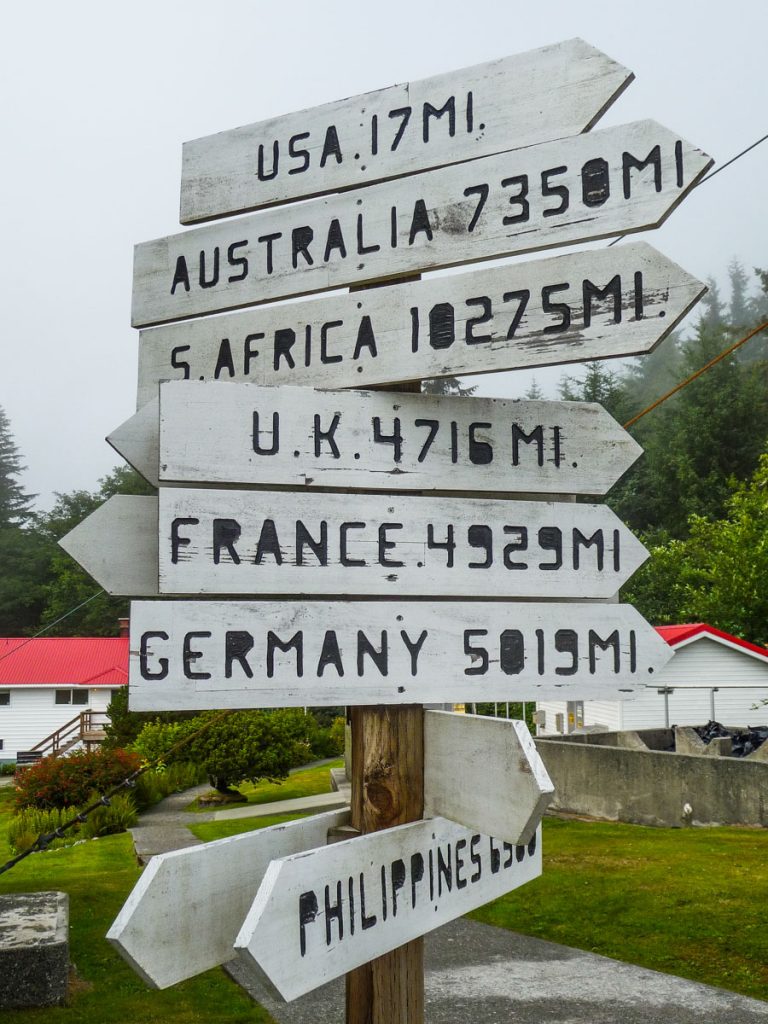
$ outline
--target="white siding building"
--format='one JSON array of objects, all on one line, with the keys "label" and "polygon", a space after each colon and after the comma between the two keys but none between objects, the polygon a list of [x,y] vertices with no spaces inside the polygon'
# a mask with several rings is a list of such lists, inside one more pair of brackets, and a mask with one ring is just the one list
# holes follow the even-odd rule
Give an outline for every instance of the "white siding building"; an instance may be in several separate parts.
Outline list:
[{"label": "white siding building", "polygon": [[19,751],[29,751],[69,723],[73,723],[61,742],[76,746],[102,730],[106,720],[105,713],[114,691],[128,683],[128,636],[115,638],[0,638],[0,762],[14,762]]},{"label": "white siding building", "polygon": [[656,628],[675,651],[675,656],[635,698],[619,701],[593,700],[561,702],[537,702],[539,736],[571,732],[580,727],[600,727],[608,731],[618,731],[681,726],[702,725],[713,719],[727,726],[748,726],[765,725],[768,719],[768,650],[730,635],[702,623]]}]

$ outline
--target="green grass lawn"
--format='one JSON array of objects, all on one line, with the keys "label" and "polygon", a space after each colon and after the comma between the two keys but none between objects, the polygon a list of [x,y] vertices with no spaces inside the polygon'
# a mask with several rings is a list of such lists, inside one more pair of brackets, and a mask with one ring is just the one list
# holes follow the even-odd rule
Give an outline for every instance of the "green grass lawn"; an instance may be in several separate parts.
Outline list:
[{"label": "green grass lawn", "polygon": [[[265,781],[257,783],[243,783],[236,788],[246,797],[249,804],[262,804],[274,801],[294,799],[318,794],[331,792],[330,768],[343,766],[343,759],[339,758],[321,766],[295,770],[283,782],[273,783]],[[210,811],[211,807],[201,806],[195,801],[186,809],[192,811]]]},{"label": "green grass lawn", "polygon": [[[70,896],[70,954],[79,978],[70,1006],[36,1010],[2,1011],[2,1024],[32,1024],[37,1021],[55,1024],[155,1024],[201,1024],[213,1021],[229,1024],[268,1024],[272,1019],[218,968],[160,993],[147,987],[103,938],[139,875],[129,834],[108,837],[69,848],[33,855],[0,877],[0,894],[60,889]],[[6,840],[6,830],[11,811],[11,790],[0,788],[0,864],[11,856]]]},{"label": "green grass lawn", "polygon": [[188,826],[190,831],[198,838],[205,842],[211,841],[295,820],[306,817],[310,812],[299,814],[289,814],[267,815],[250,818],[205,822]]},{"label": "green grass lawn", "polygon": [[539,879],[471,914],[474,919],[665,972],[719,986],[764,1000],[768,998],[768,933],[763,920],[768,892],[768,831],[728,828],[696,829],[662,829],[620,824],[548,819],[544,823],[544,873]]}]

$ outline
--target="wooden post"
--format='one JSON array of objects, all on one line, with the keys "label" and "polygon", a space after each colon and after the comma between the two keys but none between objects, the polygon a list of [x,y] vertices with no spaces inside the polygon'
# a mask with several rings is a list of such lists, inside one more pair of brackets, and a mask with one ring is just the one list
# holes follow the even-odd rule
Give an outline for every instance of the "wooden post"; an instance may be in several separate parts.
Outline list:
[{"label": "wooden post", "polygon": [[[423,818],[424,751],[423,742],[423,705],[390,706],[351,708],[351,825],[363,835]],[[423,938],[418,938],[346,974],[346,1024],[424,1024],[424,993]],[[395,392],[419,393],[422,385],[417,381],[380,389]]]}]

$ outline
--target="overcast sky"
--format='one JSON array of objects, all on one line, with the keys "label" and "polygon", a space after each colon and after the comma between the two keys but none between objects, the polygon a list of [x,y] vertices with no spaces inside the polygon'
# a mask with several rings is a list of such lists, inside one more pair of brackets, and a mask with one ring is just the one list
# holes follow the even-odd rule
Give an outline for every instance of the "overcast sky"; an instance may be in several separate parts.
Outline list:
[{"label": "overcast sky", "polygon": [[[633,70],[637,78],[600,123],[605,127],[645,118],[657,119],[723,163],[768,131],[765,68],[768,10],[765,0],[732,0],[726,5],[653,0],[576,3],[570,0],[525,5],[504,0],[363,3],[344,0],[216,3],[193,0],[132,0],[128,4],[50,1],[6,6],[0,86],[4,143],[0,172],[2,187],[2,366],[0,398],[28,469],[22,483],[50,508],[54,491],[91,488],[118,460],[102,438],[135,411],[137,333],[129,326],[133,244],[177,231],[182,141],[391,84],[416,79],[579,36]],[[768,179],[768,142],[695,191],[660,230],[642,236],[697,277],[727,280],[726,267],[735,255],[749,269],[768,266],[765,184]],[[483,394],[519,396],[527,388],[530,373],[483,377]],[[552,395],[560,371],[538,372],[537,378]]]}]

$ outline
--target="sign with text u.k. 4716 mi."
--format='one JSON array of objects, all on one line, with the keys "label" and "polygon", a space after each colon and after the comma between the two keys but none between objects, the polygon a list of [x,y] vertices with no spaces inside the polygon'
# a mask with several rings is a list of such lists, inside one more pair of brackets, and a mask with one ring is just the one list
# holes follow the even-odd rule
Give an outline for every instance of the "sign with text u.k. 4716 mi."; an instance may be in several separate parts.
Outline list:
[{"label": "sign with text u.k. 4716 mi.", "polygon": [[[645,560],[648,553],[607,506],[565,502],[505,501],[469,498],[163,487],[155,501],[159,503],[159,542],[129,547],[141,514],[155,519],[149,502],[134,498],[133,524],[124,530],[124,501],[116,502],[112,518],[109,501],[62,540],[62,545],[108,592],[132,596],[218,594],[223,595],[327,595],[520,598],[531,597],[611,598]],[[147,592],[133,590],[138,576],[151,582]],[[160,579],[152,584],[150,565],[154,563]],[[148,566],[139,573],[138,563]]]},{"label": "sign with text u.k. 4716 mi.", "polygon": [[134,264],[133,325],[144,326],[395,276],[596,239],[658,226],[711,166],[711,158],[654,121],[644,121],[434,170],[301,204],[216,223],[136,246]]},{"label": "sign with text u.k. 4716 mi.", "polygon": [[[401,84],[187,142],[183,148],[180,221],[188,223],[373,182],[578,133],[591,127],[631,81],[632,73],[579,38],[411,83]],[[541,102],[546,89],[547,105]]]},{"label": "sign with text u.k. 4716 mi.", "polygon": [[600,603],[534,603],[486,601],[445,602],[405,601],[134,601],[131,606],[130,707],[139,712],[263,707],[359,705],[582,698],[624,699],[648,685],[672,655],[671,649],[632,606]]},{"label": "sign with text u.k. 4716 mi.", "polygon": [[137,408],[156,398],[158,381],[170,379],[245,381],[269,385],[293,384],[340,388],[531,367],[650,352],[676,325],[705,292],[705,286],[643,241],[604,250],[594,250],[430,279],[245,311],[152,328],[140,332]]},{"label": "sign with text u.k. 4716 mi.", "polygon": [[541,831],[537,832],[527,845],[504,843],[439,817],[363,836],[272,862],[234,946],[247,963],[255,967],[283,999],[291,1000],[538,877],[541,873]]},{"label": "sign with text u.k. 4716 mi.", "polygon": [[[234,958],[234,940],[256,896],[271,860],[325,845],[328,831],[348,823],[349,811],[339,810],[198,846],[153,857],[106,936],[147,983],[163,989]],[[425,817],[442,817],[514,844],[529,843],[554,790],[525,723],[426,710],[425,715]],[[494,764],[494,783],[492,795],[487,788],[488,763]]]},{"label": "sign with text u.k. 4716 mi.", "polygon": [[468,491],[473,493],[604,494],[641,454],[640,446],[596,403],[511,400],[349,391],[325,391],[287,386],[276,388],[250,384],[226,385],[221,382],[171,381],[160,385],[160,397],[120,427],[107,439],[149,482],[226,484],[384,491]]}]

